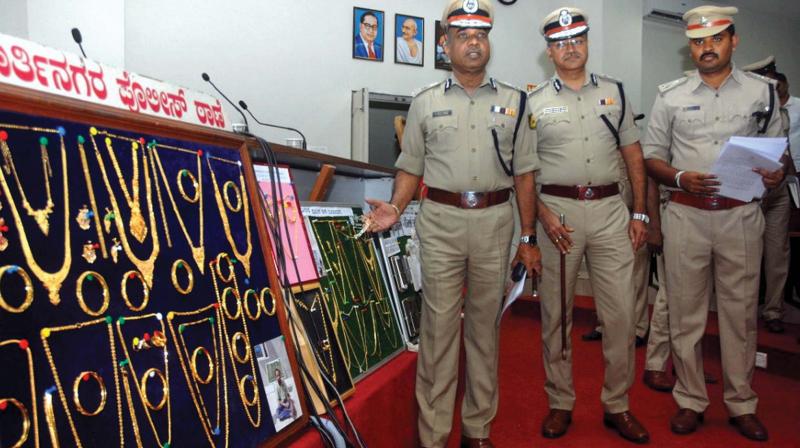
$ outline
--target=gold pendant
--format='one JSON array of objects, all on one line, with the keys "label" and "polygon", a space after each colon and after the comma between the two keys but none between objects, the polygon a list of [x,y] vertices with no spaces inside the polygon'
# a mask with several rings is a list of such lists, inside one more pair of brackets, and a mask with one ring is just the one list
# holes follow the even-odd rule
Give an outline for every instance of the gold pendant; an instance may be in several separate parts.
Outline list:
[{"label": "gold pendant", "polygon": [[46,237],[49,232],[49,215],[52,210],[45,209],[43,210],[35,210],[32,214],[36,222],[41,230]]},{"label": "gold pendant", "polygon": [[123,249],[122,245],[121,244],[117,238],[113,238],[113,244],[110,250],[111,252],[112,259],[115,264],[117,263],[119,258],[119,254]]},{"label": "gold pendant", "polygon": [[84,205],[79,211],[75,219],[79,226],[83,230],[89,230],[91,226],[91,219],[93,215],[86,205]]},{"label": "gold pendant", "polygon": [[9,245],[8,239],[4,236],[4,233],[8,232],[9,229],[5,223],[5,219],[4,218],[0,218],[0,251],[5,251]]},{"label": "gold pendant", "polygon": [[142,243],[146,237],[147,233],[147,227],[144,219],[139,208],[140,207],[134,207],[131,211],[131,215],[129,223],[131,233],[138,242]]},{"label": "gold pendant", "polygon": [[192,254],[195,261],[199,268],[201,274],[205,273],[204,272],[204,266],[205,252],[204,247],[192,247]]},{"label": "gold pendant", "polygon": [[96,250],[99,246],[90,240],[85,244],[83,246],[83,251],[82,256],[89,264],[93,264],[97,259]]},{"label": "gold pendant", "polygon": [[105,209],[106,213],[103,220],[105,232],[110,235],[112,223],[115,218],[115,216],[113,212],[107,207]]}]

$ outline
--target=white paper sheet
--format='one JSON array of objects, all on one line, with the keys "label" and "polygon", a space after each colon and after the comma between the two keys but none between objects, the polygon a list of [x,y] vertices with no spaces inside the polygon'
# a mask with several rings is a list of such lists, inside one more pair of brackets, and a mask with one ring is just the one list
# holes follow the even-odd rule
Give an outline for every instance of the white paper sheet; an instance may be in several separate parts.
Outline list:
[{"label": "white paper sheet", "polygon": [[787,142],[786,138],[765,138],[733,136],[725,143],[719,156],[711,168],[711,173],[717,175],[721,185],[719,195],[748,202],[756,198],[762,197],[765,191],[761,175],[753,171],[753,168],[764,168],[771,171],[776,170],[781,167],[780,159],[785,150]]}]

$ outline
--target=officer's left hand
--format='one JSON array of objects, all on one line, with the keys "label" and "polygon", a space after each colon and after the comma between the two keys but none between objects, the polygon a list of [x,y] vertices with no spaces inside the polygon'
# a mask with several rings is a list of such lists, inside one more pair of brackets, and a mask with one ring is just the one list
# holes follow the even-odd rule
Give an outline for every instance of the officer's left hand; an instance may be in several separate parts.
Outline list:
[{"label": "officer's left hand", "polygon": [[643,221],[631,219],[629,226],[629,236],[633,246],[633,251],[638,251],[647,241],[647,225]]},{"label": "officer's left hand", "polygon": [[518,245],[516,254],[511,264],[511,270],[518,262],[522,262],[526,266],[528,277],[532,276],[534,271],[540,276],[542,269],[540,248],[537,246],[532,246],[526,243],[522,243]]},{"label": "officer's left hand", "polygon": [[392,227],[399,220],[399,216],[396,210],[388,202],[372,199],[364,199],[372,208],[370,212],[365,215],[365,220],[367,227],[367,231],[378,233],[386,230]]},{"label": "officer's left hand", "polygon": [[762,176],[762,181],[765,187],[771,189],[776,188],[780,184],[784,177],[784,171],[782,167],[775,171],[771,172],[766,169],[762,168],[755,168],[752,170]]}]

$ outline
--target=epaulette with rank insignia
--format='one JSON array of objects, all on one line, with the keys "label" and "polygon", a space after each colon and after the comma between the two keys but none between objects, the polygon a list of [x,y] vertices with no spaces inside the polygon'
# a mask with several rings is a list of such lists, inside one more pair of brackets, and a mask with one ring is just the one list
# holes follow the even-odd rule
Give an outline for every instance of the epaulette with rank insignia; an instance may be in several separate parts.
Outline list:
[{"label": "epaulette with rank insignia", "polygon": [[522,89],[516,86],[501,80],[494,79],[494,80],[496,83],[505,87],[520,91],[524,89]]},{"label": "epaulette with rank insignia", "polygon": [[659,85],[658,90],[662,95],[676,87],[684,83],[688,80],[688,77],[684,77]]},{"label": "epaulette with rank insignia", "polygon": [[749,77],[750,77],[764,82],[770,84],[777,84],[777,81],[773,79],[758,74],[750,71],[742,72]]},{"label": "epaulette with rank insignia", "polygon": [[423,87],[416,90],[412,92],[412,97],[415,97],[424,92],[442,84],[447,81],[445,80],[441,81],[439,81]]},{"label": "epaulette with rank insignia", "polygon": [[538,84],[531,90],[528,93],[528,97],[530,97],[537,93],[542,91],[547,87],[551,85],[550,81],[546,81]]},{"label": "epaulette with rank insignia", "polygon": [[622,81],[618,79],[608,75],[599,73],[593,73],[592,76],[598,78],[606,80],[613,83],[619,83]]}]

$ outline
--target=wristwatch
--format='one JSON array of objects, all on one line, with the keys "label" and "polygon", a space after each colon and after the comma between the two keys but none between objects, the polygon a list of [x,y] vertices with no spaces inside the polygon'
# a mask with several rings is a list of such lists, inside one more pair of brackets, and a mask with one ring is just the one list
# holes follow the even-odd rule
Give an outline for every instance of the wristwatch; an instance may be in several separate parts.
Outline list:
[{"label": "wristwatch", "polygon": [[537,238],[538,237],[534,234],[530,235],[522,235],[520,238],[519,242],[522,244],[527,244],[531,246],[536,246],[538,243]]},{"label": "wristwatch", "polygon": [[649,224],[650,220],[648,215],[644,213],[632,213],[631,218],[634,220],[638,220],[644,222],[645,224]]}]

